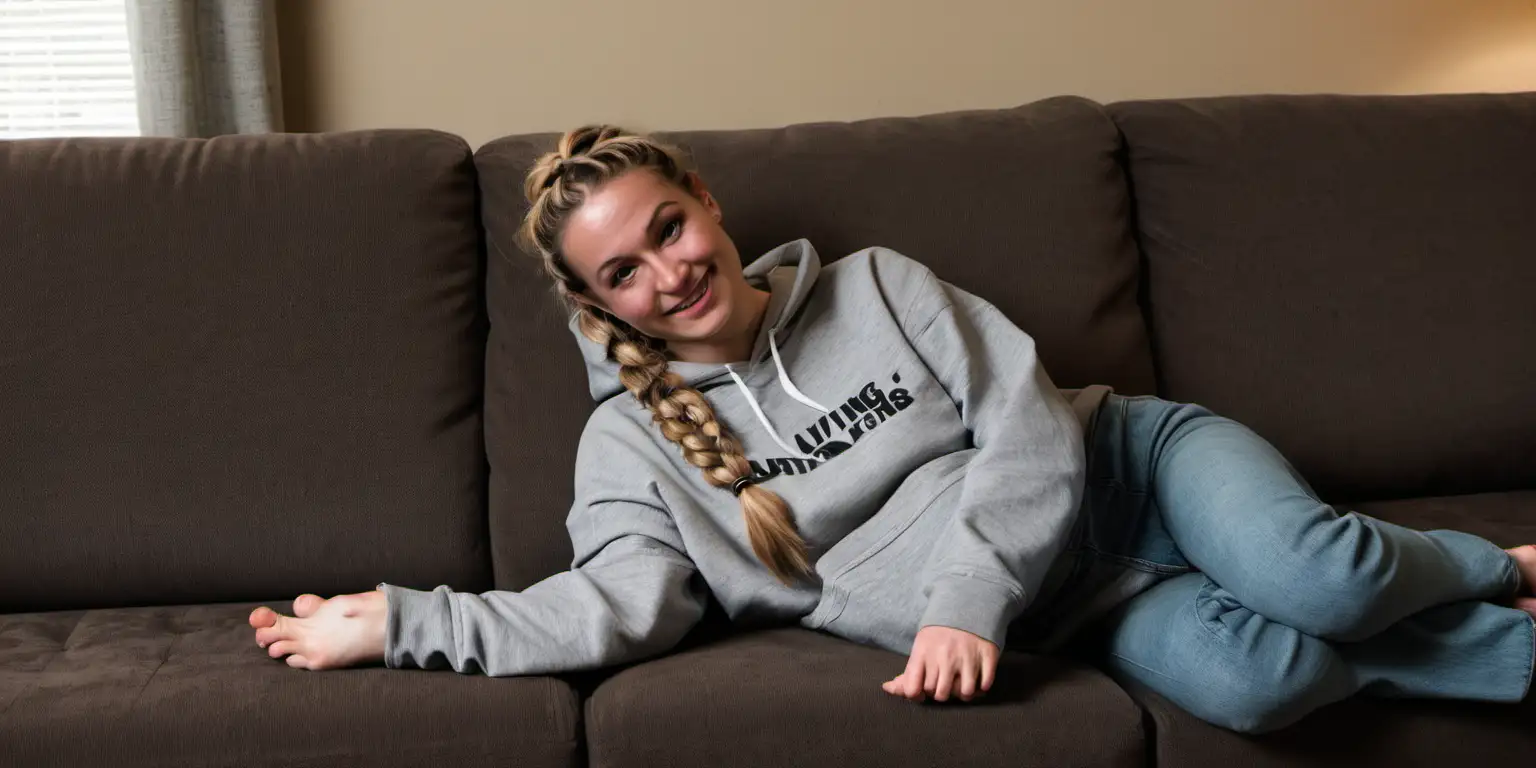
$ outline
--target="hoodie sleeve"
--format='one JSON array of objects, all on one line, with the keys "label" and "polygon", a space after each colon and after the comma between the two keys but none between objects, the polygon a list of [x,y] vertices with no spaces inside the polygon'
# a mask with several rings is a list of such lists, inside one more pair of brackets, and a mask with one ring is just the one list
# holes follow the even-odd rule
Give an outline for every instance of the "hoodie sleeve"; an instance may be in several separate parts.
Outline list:
[{"label": "hoodie sleeve", "polygon": [[577,469],[578,499],[566,522],[576,554],[572,568],[517,592],[458,593],[442,585],[429,592],[382,584],[388,603],[385,662],[388,667],[451,668],[463,674],[480,670],[490,676],[549,674],[616,665],[664,653],[675,645],[702,617],[708,595],[677,529],[653,483],[634,481],[626,494],[602,479],[603,467],[630,465],[622,444],[583,438]]},{"label": "hoodie sleeve", "polygon": [[930,271],[919,267],[925,275],[906,315],[912,345],[954,401],[978,451],[967,470],[957,510],[923,576],[926,605],[920,626],[941,625],[965,630],[1003,646],[1008,624],[1033,600],[1051,563],[1063,550],[1078,514],[1086,463],[1082,429],[1077,417],[1038,361],[1034,341],[990,303],[935,278]]}]

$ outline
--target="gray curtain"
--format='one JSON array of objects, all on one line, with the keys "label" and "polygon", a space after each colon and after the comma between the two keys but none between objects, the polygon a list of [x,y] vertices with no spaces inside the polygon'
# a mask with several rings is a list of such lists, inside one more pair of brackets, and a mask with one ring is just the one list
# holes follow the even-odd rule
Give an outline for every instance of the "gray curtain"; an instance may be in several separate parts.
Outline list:
[{"label": "gray curtain", "polygon": [[142,134],[153,136],[207,137],[225,134],[274,132],[283,130],[275,12],[271,0],[126,0]]}]

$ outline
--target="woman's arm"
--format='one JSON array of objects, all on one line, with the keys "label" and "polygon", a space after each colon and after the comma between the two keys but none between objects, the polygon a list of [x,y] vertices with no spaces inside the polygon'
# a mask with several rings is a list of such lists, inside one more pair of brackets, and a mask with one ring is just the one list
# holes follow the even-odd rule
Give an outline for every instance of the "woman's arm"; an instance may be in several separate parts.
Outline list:
[{"label": "woman's arm", "polygon": [[[281,616],[264,606],[253,611],[249,618],[258,645],[275,658],[285,657],[290,666],[315,671],[383,661],[389,667],[451,668],[464,674],[479,671],[495,676],[566,672],[619,664],[662,653],[676,644],[700,620],[708,597],[691,560],[668,544],[643,533],[628,533],[600,543],[571,570],[550,577],[521,592],[493,591],[479,594],[455,592],[444,586],[425,592],[382,583],[376,591],[323,599],[305,594],[294,601],[294,616]],[[643,520],[649,513],[610,502],[571,516],[575,521],[596,513],[610,520]]]},{"label": "woman's arm", "polygon": [[601,405],[589,420],[579,444],[574,476],[575,500],[565,523],[575,552],[571,570],[551,576],[519,592],[455,593],[442,586],[428,593],[386,586],[390,607],[385,658],[388,666],[449,667],[464,673],[478,669],[491,676],[566,672],[620,664],[659,654],[675,646],[703,615],[708,590],[691,559],[659,486],[674,470],[646,413],[627,398]]},{"label": "woman's arm", "polygon": [[1003,647],[1008,624],[1034,599],[1049,566],[1064,548],[1080,505],[1086,460],[1080,423],[1037,359],[1034,341],[990,303],[930,276],[915,298],[911,334],[913,346],[955,402],[979,452],[968,467],[958,508],[945,538],[948,544],[925,568],[924,594],[928,600],[921,626],[944,626],[961,629]]},{"label": "woman's arm", "polygon": [[909,273],[894,282],[917,287],[907,298],[902,327],[916,351],[953,400],[978,452],[967,467],[960,499],[943,536],[944,544],[923,570],[922,589],[927,602],[905,670],[881,687],[888,693],[919,701],[930,697],[943,702],[953,694],[966,702],[990,689],[1009,623],[1034,600],[1049,567],[1064,547],[1077,515],[1086,463],[1079,419],[1040,365],[1033,340],[990,303],[937,279],[929,270],[903,258],[895,260]]},{"label": "woman's arm", "polygon": [[496,676],[565,672],[625,663],[664,652],[674,646],[702,618],[708,592],[653,479],[664,474],[663,458],[639,426],[610,419],[607,426],[589,424],[579,451],[576,477],[577,499],[566,521],[575,554],[571,568],[518,592],[461,593],[444,586],[425,592],[382,583],[377,591],[323,600],[308,594],[295,601],[295,617],[278,616],[263,606],[251,614],[257,642],[275,657],[286,655],[291,666],[320,670],[382,659],[389,667],[447,668]]},{"label": "woman's arm", "polygon": [[[384,585],[389,604],[384,661],[390,667],[451,668],[462,673],[481,671],[491,676],[557,673],[621,664],[662,653],[675,645],[702,617],[707,592],[690,560],[668,543],[643,533],[631,533],[606,541],[568,571],[550,577],[520,592],[456,593],[443,586],[429,592]],[[610,503],[583,513],[611,518],[654,516],[654,512]]]}]

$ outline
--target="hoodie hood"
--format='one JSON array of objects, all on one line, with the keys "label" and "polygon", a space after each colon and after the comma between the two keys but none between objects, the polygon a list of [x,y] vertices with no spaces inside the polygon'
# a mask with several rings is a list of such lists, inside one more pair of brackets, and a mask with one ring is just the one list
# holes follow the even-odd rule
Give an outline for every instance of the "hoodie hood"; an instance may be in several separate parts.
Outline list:
[{"label": "hoodie hood", "polygon": [[[801,239],[776,247],[744,267],[744,276],[750,285],[771,292],[771,298],[753,346],[750,361],[742,361],[750,368],[770,356],[773,338],[782,343],[792,332],[792,322],[813,288],[821,269],[819,257],[808,240]],[[581,335],[574,313],[568,321],[568,328],[577,341],[585,363],[592,399],[601,402],[625,391],[619,377],[619,364],[608,358],[607,350]],[[689,386],[697,386],[721,376],[730,375],[726,364],[672,361],[668,369],[681,375]]]}]

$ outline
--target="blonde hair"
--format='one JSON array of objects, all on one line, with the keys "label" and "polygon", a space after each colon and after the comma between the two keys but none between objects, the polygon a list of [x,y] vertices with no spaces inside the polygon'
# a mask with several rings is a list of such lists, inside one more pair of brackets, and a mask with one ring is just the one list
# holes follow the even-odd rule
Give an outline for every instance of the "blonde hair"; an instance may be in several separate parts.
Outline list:
[{"label": "blonde hair", "polygon": [[621,384],[650,411],[663,436],[680,447],[686,461],[699,468],[710,485],[728,490],[742,482],[738,495],[753,553],[785,584],[810,572],[806,547],[793,522],[787,505],[779,495],[750,482],[754,472],[736,438],[720,423],[707,400],[669,369],[664,341],[643,334],[607,312],[575,299],[586,287],[569,268],[559,249],[563,223],[598,186],[636,169],[651,172],[691,194],[689,172],[678,149],[612,126],[587,126],[565,133],[556,150],[539,157],[525,179],[524,192],[531,206],[518,233],[526,248],[538,254],[564,305],[577,314],[578,329],[587,338],[606,349],[610,359],[619,363]]}]

